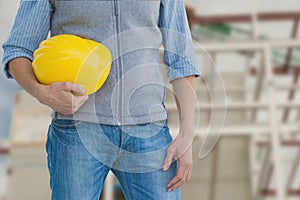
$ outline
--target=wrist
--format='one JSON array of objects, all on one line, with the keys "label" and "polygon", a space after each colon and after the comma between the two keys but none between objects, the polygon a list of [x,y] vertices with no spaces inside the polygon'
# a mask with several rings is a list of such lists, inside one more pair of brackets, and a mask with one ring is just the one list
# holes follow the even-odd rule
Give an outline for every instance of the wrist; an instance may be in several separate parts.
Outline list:
[{"label": "wrist", "polygon": [[183,137],[192,138],[192,140],[195,136],[195,129],[193,125],[194,124],[186,124],[182,125],[181,123],[180,127],[179,134],[183,136]]},{"label": "wrist", "polygon": [[45,100],[47,99],[46,94],[47,96],[47,91],[46,91],[48,86],[38,83],[35,83],[32,91],[32,95],[41,103],[45,104]]}]

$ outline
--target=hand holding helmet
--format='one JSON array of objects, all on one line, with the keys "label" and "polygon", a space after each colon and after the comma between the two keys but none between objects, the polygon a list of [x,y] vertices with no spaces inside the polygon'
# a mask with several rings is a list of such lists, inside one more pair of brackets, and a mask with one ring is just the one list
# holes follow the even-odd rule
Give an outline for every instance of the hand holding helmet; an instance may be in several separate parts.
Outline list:
[{"label": "hand holding helmet", "polygon": [[35,75],[41,84],[48,85],[57,82],[69,82],[82,85],[86,91],[86,95],[94,93],[103,85],[109,74],[112,60],[111,54],[108,48],[97,42],[88,39],[84,39],[74,35],[62,34],[63,35],[58,35],[41,42],[39,49],[34,52],[34,60],[32,64]]},{"label": "hand holding helmet", "polygon": [[88,95],[97,91],[103,85],[109,74],[112,60],[110,52],[106,47],[101,44],[91,40],[82,38],[72,35],[62,34],[64,35],[58,35],[41,42],[39,49],[34,52],[34,60],[32,63],[33,70],[36,77],[43,87],[38,98],[40,102],[65,115],[69,115],[75,113],[88,99]]}]

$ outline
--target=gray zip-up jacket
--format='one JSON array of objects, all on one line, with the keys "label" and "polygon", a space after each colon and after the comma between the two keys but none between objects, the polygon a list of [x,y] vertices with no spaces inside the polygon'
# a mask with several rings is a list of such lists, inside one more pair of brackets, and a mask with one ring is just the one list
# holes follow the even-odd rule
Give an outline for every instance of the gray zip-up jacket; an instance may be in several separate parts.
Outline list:
[{"label": "gray zip-up jacket", "polygon": [[[73,116],[66,116],[53,111],[52,116],[56,118],[73,118],[77,120],[116,125],[138,124],[167,119],[167,113],[164,106],[165,90],[163,78],[161,74],[161,65],[159,57],[159,49],[163,44],[164,50],[164,61],[170,81],[192,75],[198,76],[199,72],[184,6],[183,0],[57,0],[53,3],[48,0],[37,0],[35,1],[22,1],[13,28],[7,41],[3,45],[4,53],[3,66],[6,71],[7,64],[10,60],[16,57],[26,57],[32,60],[32,52],[38,48],[38,44],[47,37],[49,30],[52,36],[60,34],[72,34],[97,41],[107,46],[112,53],[113,61],[110,74],[103,86],[94,94],[90,95],[89,99]],[[7,77],[11,76],[6,72]]]}]

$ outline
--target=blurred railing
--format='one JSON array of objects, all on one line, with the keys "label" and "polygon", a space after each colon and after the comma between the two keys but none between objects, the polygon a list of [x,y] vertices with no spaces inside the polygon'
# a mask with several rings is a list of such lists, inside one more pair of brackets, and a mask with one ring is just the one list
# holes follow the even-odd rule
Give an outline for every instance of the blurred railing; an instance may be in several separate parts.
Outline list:
[{"label": "blurred railing", "polygon": [[[256,52],[261,53],[262,57],[261,64],[258,69],[247,65],[245,79],[254,75],[258,76],[253,97],[248,97],[246,101],[242,102],[228,102],[226,106],[226,110],[243,110],[251,113],[251,117],[250,124],[235,126],[225,126],[222,132],[223,135],[251,135],[250,150],[250,158],[251,168],[250,172],[252,180],[252,191],[253,199],[261,199],[265,196],[272,196],[279,200],[285,200],[289,197],[294,196],[300,196],[300,188],[296,190],[291,188],[291,184],[295,179],[295,174],[299,168],[300,158],[300,148],[292,166],[291,174],[283,174],[283,170],[281,156],[282,145],[287,146],[293,146],[299,149],[300,141],[299,135],[300,127],[300,122],[299,118],[295,123],[286,123],[289,115],[290,109],[296,109],[299,117],[300,103],[291,101],[295,98],[295,94],[300,88],[298,82],[300,71],[300,63],[296,66],[291,65],[293,50],[300,47],[300,40],[296,39],[299,26],[300,16],[300,12],[259,13],[236,15],[197,16],[195,11],[192,7],[186,6],[190,26],[200,25],[242,23],[249,23],[251,27],[251,32],[250,37],[247,41],[241,42],[213,42],[201,43],[203,47],[196,46],[196,50],[199,54],[206,50],[213,57],[222,52]],[[262,21],[292,21],[293,24],[290,35],[291,39],[283,40],[273,40],[261,41],[258,37],[258,23]],[[280,48],[288,48],[284,64],[275,68],[272,62],[272,50]],[[255,121],[257,110],[267,109],[269,114],[269,125],[256,125]],[[291,74],[293,80],[291,84],[282,86],[275,83],[274,76],[284,74]],[[276,102],[275,92],[279,90],[283,90],[288,91],[288,97],[285,103]],[[226,87],[226,92],[243,91],[250,89],[242,85],[240,86],[232,86]],[[258,101],[263,91],[264,87],[268,97],[268,103],[262,103]],[[267,151],[261,159],[258,159],[256,154],[262,153],[261,146],[267,147]],[[269,189],[270,181],[273,173],[276,187],[274,190]],[[262,133],[267,134],[270,138],[262,142],[257,136]],[[209,111],[211,105],[202,105],[198,108],[203,111]],[[285,110],[282,119],[279,119],[277,114],[280,109]],[[203,134],[208,129],[204,128],[202,130],[198,130],[198,134]],[[288,182],[284,183],[284,176],[288,175]],[[218,109],[218,105],[214,105],[214,109]],[[297,133],[296,136],[290,133]],[[282,138],[291,138],[287,139],[282,140]]]}]

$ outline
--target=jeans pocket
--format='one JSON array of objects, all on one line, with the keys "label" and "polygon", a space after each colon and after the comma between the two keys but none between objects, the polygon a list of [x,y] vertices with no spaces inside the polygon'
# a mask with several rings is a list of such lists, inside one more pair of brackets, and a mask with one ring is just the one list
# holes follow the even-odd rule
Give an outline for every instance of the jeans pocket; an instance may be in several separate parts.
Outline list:
[{"label": "jeans pocket", "polygon": [[65,129],[76,128],[77,125],[81,124],[82,121],[70,119],[53,119],[52,121],[52,125],[56,126],[54,127]]},{"label": "jeans pocket", "polygon": [[77,126],[78,126],[83,122],[81,121],[66,119],[53,119],[51,125],[51,130],[54,136],[62,143],[66,145],[77,145],[80,143],[80,139],[77,130]]},{"label": "jeans pocket", "polygon": [[166,148],[171,142],[172,138],[170,134],[169,129],[167,124],[163,124],[161,123],[158,125],[154,123],[150,123],[146,126],[142,127],[136,126],[136,128],[132,128],[131,132],[131,136],[132,135],[136,136],[132,138],[134,149],[133,151],[137,153],[144,153],[151,152]]}]

